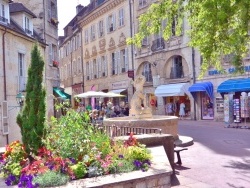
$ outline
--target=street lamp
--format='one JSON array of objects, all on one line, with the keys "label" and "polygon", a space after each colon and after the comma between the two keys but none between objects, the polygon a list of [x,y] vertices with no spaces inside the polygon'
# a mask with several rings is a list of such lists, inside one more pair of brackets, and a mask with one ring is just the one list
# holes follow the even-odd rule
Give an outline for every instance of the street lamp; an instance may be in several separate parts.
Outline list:
[{"label": "street lamp", "polygon": [[19,106],[20,104],[20,107],[22,107],[24,102],[24,97],[22,93],[21,92],[16,95],[16,100]]}]

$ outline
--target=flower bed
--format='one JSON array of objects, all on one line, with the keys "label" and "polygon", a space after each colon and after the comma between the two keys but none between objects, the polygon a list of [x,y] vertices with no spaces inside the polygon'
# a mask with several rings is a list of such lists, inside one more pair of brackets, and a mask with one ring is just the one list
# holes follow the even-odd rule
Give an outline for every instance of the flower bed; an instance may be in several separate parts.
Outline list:
[{"label": "flower bed", "polygon": [[6,151],[3,155],[0,168],[7,185],[13,185],[18,184],[19,187],[41,187],[58,186],[63,185],[72,180],[101,176],[111,174],[115,174],[134,171],[137,170],[147,171],[151,163],[152,156],[147,148],[137,142],[132,134],[126,142],[115,142],[109,138],[106,134],[97,129],[90,124],[88,117],[84,114],[80,114],[70,109],[67,114],[58,120],[53,117],[51,121],[47,126],[45,132],[45,136],[43,140],[44,146],[37,151],[36,154],[27,154],[24,149],[25,146],[18,141],[13,142],[6,147]]}]

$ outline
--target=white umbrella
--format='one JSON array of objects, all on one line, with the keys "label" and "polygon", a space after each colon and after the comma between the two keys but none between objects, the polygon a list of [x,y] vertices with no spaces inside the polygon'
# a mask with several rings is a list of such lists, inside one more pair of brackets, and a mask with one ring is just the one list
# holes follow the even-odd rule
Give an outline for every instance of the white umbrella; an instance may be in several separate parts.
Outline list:
[{"label": "white umbrella", "polygon": [[99,91],[89,91],[76,95],[75,96],[75,97],[84,98],[91,98],[92,97],[97,98],[102,97],[106,97],[106,93]]},{"label": "white umbrella", "polygon": [[87,92],[76,95],[75,96],[75,97],[84,98],[89,98],[94,97],[94,98],[109,97],[124,97],[124,95],[116,94],[117,93],[113,93],[109,92],[111,93],[106,93],[99,91],[87,91]]}]

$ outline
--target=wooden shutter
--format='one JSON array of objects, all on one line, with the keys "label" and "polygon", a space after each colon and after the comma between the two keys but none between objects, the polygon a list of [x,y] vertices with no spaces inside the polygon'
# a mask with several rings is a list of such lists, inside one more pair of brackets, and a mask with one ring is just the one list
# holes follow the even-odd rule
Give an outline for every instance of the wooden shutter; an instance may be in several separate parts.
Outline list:
[{"label": "wooden shutter", "polygon": [[128,48],[125,48],[125,70],[127,73],[128,70],[128,66],[129,62],[128,59],[129,61],[128,54]]},{"label": "wooden shutter", "polygon": [[2,104],[2,134],[5,135],[9,134],[9,129],[8,114],[8,103],[7,101],[3,101]]}]

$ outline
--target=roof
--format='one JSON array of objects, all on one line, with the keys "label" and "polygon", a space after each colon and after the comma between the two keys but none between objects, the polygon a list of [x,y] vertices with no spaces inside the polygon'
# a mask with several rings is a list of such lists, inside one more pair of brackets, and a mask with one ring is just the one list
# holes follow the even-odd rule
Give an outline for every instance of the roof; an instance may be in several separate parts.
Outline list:
[{"label": "roof", "polygon": [[34,18],[36,18],[36,15],[27,8],[21,3],[10,3],[9,5],[10,9],[10,13],[24,12],[28,14]]}]

